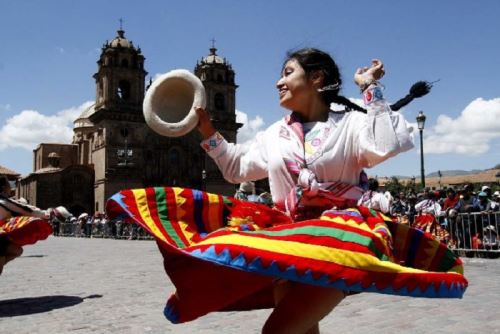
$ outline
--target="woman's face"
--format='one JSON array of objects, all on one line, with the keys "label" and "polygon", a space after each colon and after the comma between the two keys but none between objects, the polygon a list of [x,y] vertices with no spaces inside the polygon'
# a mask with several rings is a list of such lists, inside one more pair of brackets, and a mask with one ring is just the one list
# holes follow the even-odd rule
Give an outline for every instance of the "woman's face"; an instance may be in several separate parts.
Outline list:
[{"label": "woman's face", "polygon": [[280,105],[285,108],[294,111],[303,111],[305,106],[307,106],[310,99],[317,91],[313,86],[313,84],[306,74],[304,70],[295,59],[290,59],[285,65],[281,74],[281,78],[277,82],[276,86],[279,92],[279,97]]}]

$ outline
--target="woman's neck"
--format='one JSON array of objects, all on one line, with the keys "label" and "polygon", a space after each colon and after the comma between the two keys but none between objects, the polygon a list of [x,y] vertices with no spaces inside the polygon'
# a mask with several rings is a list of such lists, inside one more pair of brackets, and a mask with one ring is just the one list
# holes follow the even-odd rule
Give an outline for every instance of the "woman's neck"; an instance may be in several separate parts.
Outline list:
[{"label": "woman's neck", "polygon": [[328,105],[326,105],[322,100],[314,99],[310,103],[305,106],[303,110],[295,111],[301,116],[302,122],[326,122],[328,118],[328,114],[330,109]]}]

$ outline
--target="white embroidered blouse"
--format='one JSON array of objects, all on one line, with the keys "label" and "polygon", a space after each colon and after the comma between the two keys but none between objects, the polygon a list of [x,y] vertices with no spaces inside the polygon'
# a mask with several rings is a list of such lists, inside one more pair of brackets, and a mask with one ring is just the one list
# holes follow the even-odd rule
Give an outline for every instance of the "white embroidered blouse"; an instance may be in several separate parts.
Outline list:
[{"label": "white embroidered blouse", "polygon": [[[218,133],[203,141],[201,145],[214,160],[227,181],[234,183],[257,180],[268,177],[273,201],[277,204],[283,204],[287,196],[297,181],[288,171],[285,160],[298,156],[305,157],[307,167],[315,176],[318,182],[330,182],[339,181],[358,186],[360,174],[363,168],[370,168],[397,154],[413,148],[413,130],[400,113],[392,111],[384,99],[380,98],[367,105],[368,113],[355,112],[330,112],[327,121],[319,126],[313,140],[307,144],[308,138],[306,134],[306,145],[300,144],[300,139],[284,119],[278,121],[256,137],[249,145],[244,145],[229,143]],[[308,124],[310,131],[316,131],[315,125]],[[314,145],[314,150],[308,149],[308,145]]]}]

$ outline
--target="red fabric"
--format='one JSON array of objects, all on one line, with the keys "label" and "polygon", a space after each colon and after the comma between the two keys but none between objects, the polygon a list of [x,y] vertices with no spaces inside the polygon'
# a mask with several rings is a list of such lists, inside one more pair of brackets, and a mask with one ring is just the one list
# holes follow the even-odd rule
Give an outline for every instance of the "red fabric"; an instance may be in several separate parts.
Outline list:
[{"label": "red fabric", "polygon": [[[182,315],[180,322],[190,321],[211,312],[225,310],[247,310],[274,307],[272,284],[274,277],[254,274],[194,258],[180,252],[176,253],[173,249],[157,243],[164,258],[165,271],[176,288],[176,293],[169,298],[168,303],[175,309],[177,313]],[[259,298],[254,298],[256,292]]]},{"label": "red fabric", "polygon": [[443,206],[443,210],[447,210],[449,208],[454,208],[457,204],[459,200],[459,197],[455,195],[453,199],[450,199],[448,196],[445,200]]},{"label": "red fabric", "polygon": [[22,246],[33,244],[40,240],[46,239],[53,231],[51,226],[48,221],[39,218],[29,217],[17,217],[11,219],[7,222],[0,223],[0,235],[3,235],[9,239],[13,243]]}]

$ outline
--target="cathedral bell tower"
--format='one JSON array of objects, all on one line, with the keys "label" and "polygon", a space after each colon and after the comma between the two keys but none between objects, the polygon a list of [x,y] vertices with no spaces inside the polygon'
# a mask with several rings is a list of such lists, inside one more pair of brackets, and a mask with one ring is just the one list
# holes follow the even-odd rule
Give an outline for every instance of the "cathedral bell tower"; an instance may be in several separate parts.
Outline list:
[{"label": "cathedral bell tower", "polygon": [[97,63],[98,67],[97,72],[93,75],[96,85],[96,102],[86,117],[92,126],[93,136],[90,143],[90,157],[89,162],[94,165],[95,175],[95,211],[102,211],[107,198],[122,188],[132,188],[139,187],[143,185],[141,158],[143,154],[145,135],[148,131],[144,119],[142,107],[145,91],[145,78],[147,74],[144,68],[145,58],[142,54],[140,48],[134,46],[133,42],[125,38],[125,33],[121,26],[116,37],[102,46],[101,54]]},{"label": "cathedral bell tower", "polygon": [[[206,109],[210,116],[214,126],[224,137],[229,142],[236,143],[237,130],[243,125],[236,122],[236,109],[235,104],[236,94],[235,73],[230,63],[218,55],[213,43],[209,55],[202,58],[197,64],[194,71],[195,75],[200,78],[205,88],[207,100]],[[206,189],[212,192],[220,193],[228,195],[234,195],[234,185],[229,184],[223,178],[216,165],[210,157],[206,157],[205,161],[206,179]]]},{"label": "cathedral bell tower", "polygon": [[102,48],[102,52],[98,61],[98,72],[93,76],[96,82],[96,104],[95,109],[97,113],[100,110],[120,110],[121,113],[142,113],[142,103],[144,98],[145,84],[145,77],[147,73],[144,69],[144,57],[141,53],[141,49],[134,47],[133,43],[124,37],[124,31],[120,27],[115,38],[110,42],[107,41]]}]

